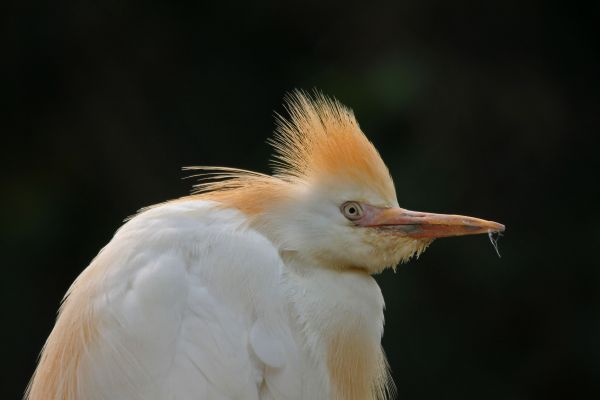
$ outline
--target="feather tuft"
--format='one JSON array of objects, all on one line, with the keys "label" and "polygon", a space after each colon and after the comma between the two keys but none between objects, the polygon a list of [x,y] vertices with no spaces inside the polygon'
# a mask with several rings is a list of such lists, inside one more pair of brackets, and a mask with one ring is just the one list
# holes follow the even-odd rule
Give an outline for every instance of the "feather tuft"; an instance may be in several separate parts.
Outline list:
[{"label": "feather tuft", "polygon": [[368,188],[377,193],[392,204],[396,198],[394,184],[387,168],[376,149],[362,132],[351,110],[340,103],[336,99],[327,97],[316,91],[311,95],[303,91],[296,90],[286,96],[285,105],[289,118],[276,114],[277,127],[273,138],[268,140],[275,150],[271,163],[275,174],[269,175],[235,168],[202,166],[188,167],[183,170],[201,172],[192,176],[202,181],[194,187],[193,196],[220,202],[227,206],[237,208],[250,215],[261,212],[275,201],[287,197],[294,185],[308,184],[324,179],[338,181],[342,180],[361,187]]},{"label": "feather tuft", "polygon": [[370,188],[385,198],[391,200],[395,199],[394,184],[387,168],[374,146],[362,132],[352,110],[339,103],[336,99],[327,97],[316,90],[312,96],[303,91],[297,90],[286,96],[286,109],[289,115],[289,119],[276,115],[277,126],[274,137],[268,141],[276,149],[272,163],[275,175],[287,180],[299,179],[305,182],[325,178],[345,179],[362,186]]}]

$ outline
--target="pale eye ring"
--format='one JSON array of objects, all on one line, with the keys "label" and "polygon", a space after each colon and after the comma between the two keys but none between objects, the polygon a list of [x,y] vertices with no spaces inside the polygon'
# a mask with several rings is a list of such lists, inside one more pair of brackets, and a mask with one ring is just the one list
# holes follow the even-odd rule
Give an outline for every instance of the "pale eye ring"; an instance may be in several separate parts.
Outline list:
[{"label": "pale eye ring", "polygon": [[360,219],[363,215],[363,210],[360,204],[353,201],[349,201],[342,204],[341,209],[342,214],[348,219],[353,221]]}]

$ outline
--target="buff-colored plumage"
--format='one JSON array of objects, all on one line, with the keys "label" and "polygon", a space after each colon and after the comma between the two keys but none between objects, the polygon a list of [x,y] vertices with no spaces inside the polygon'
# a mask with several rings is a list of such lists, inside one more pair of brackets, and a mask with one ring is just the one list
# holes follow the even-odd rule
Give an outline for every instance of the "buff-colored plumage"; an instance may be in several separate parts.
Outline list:
[{"label": "buff-colored plumage", "polygon": [[324,178],[347,179],[364,187],[370,188],[390,201],[396,200],[394,186],[388,170],[372,143],[368,140],[361,130],[352,111],[336,101],[317,94],[313,100],[299,91],[288,98],[288,109],[291,119],[278,118],[278,129],[272,142],[276,151],[275,160],[275,171],[277,176],[290,179],[296,178],[302,180],[318,180]]},{"label": "buff-colored plumage", "polygon": [[290,119],[278,118],[278,128],[271,142],[275,149],[273,176],[230,168],[195,167],[207,181],[196,186],[196,194],[149,208],[130,220],[74,283],[68,293],[55,326],[45,346],[27,395],[29,400],[120,399],[311,399],[362,400],[386,398],[392,387],[380,343],[383,327],[383,297],[370,274],[408,257],[423,246],[422,242],[393,240],[389,235],[379,238],[377,232],[358,231],[340,215],[339,204],[346,200],[364,201],[379,207],[397,206],[394,186],[384,162],[361,130],[352,112],[336,101],[318,94],[312,97],[296,91],[286,101]]},{"label": "buff-colored plumage", "polygon": [[395,202],[395,188],[387,168],[376,149],[361,130],[352,111],[333,99],[328,98],[318,93],[312,98],[303,92],[295,91],[287,97],[287,109],[291,118],[278,117],[276,133],[270,141],[276,151],[273,158],[274,175],[267,175],[233,168],[215,167],[191,167],[186,169],[202,171],[198,176],[210,180],[196,186],[196,197],[201,198],[214,199],[228,204],[249,214],[259,213],[275,201],[285,199],[290,193],[295,185],[303,185],[330,180],[347,180],[377,193],[391,203]]},{"label": "buff-colored plumage", "polygon": [[101,268],[88,268],[71,287],[64,298],[68,298],[61,308],[59,318],[43,349],[38,366],[28,389],[28,398],[32,400],[40,399],[53,399],[68,400],[77,398],[78,388],[78,376],[81,357],[88,347],[97,337],[98,333],[89,299],[91,292],[96,290],[95,283]]}]

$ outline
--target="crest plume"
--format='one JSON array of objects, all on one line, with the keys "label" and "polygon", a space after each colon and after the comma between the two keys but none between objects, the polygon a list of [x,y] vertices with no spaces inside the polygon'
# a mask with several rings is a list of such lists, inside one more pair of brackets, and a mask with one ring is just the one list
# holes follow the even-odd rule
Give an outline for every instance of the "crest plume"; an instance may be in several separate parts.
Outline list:
[{"label": "crest plume", "polygon": [[272,200],[283,197],[292,184],[313,182],[322,179],[346,180],[374,190],[390,201],[395,200],[395,189],[388,170],[374,146],[362,132],[351,110],[332,98],[327,97],[316,90],[312,96],[303,91],[295,90],[285,97],[285,107],[289,114],[287,119],[277,113],[276,119],[277,125],[274,137],[268,141],[275,149],[272,163],[274,172],[272,176],[239,169],[220,167],[191,167],[186,169],[203,171],[199,175],[204,181],[195,186],[195,194],[204,198],[213,199],[251,214],[259,212]]},{"label": "crest plume", "polygon": [[388,170],[374,146],[362,132],[352,111],[334,99],[329,98],[318,92],[311,96],[304,92],[297,90],[286,96],[286,108],[289,114],[289,120],[278,115],[275,136],[270,141],[275,150],[274,161],[274,171],[276,175],[285,179],[313,180],[324,175],[337,178],[348,178],[374,189],[388,197],[395,198],[394,186]]}]

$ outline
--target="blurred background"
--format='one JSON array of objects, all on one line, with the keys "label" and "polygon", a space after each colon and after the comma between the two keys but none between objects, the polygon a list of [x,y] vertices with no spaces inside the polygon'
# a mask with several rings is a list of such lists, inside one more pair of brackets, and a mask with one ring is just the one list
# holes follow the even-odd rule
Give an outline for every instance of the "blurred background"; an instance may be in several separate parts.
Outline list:
[{"label": "blurred background", "polygon": [[545,399],[592,398],[600,395],[600,271],[597,253],[600,245],[598,172],[600,3],[504,1],[488,2],[426,0],[373,4],[362,2],[225,2],[206,4],[197,1],[109,2],[42,2],[3,6],[2,101],[2,232],[3,369],[0,399],[19,399],[33,371],[38,354],[53,325],[59,301],[71,283],[126,218],[141,207],[187,194],[193,181],[183,179],[182,165],[223,165],[268,172],[269,146],[264,142],[273,130],[273,111],[284,113],[282,98],[289,90],[318,88],[353,108],[364,131],[380,150],[395,179],[400,204],[408,209],[465,214],[500,221],[508,226],[497,257],[486,236],[438,240],[418,259],[378,276],[387,304],[384,343],[401,399]]}]

